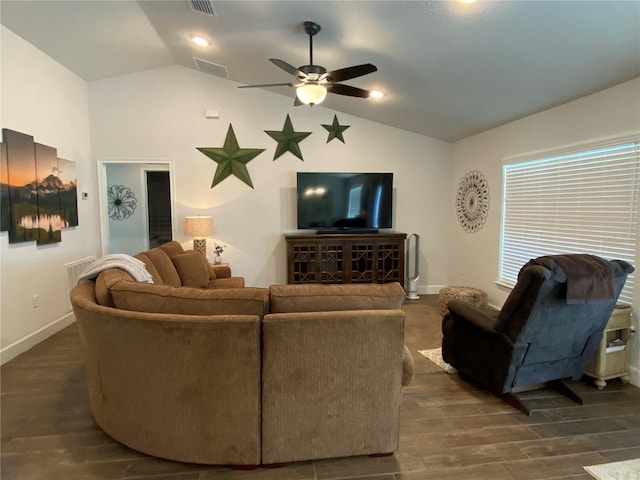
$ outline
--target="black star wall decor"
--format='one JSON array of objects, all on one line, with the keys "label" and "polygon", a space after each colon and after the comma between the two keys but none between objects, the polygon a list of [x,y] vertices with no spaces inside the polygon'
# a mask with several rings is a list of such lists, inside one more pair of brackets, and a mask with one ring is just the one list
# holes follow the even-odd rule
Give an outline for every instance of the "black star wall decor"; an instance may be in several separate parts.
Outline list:
[{"label": "black star wall decor", "polygon": [[313,132],[295,132],[288,113],[282,131],[271,131],[265,130],[264,132],[278,142],[275,154],[273,160],[275,160],[283,154],[288,151],[300,159],[304,161],[299,145],[300,142]]},{"label": "black star wall decor", "polygon": [[351,126],[347,125],[340,125],[337,118],[337,115],[334,114],[333,124],[329,125],[321,124],[329,133],[328,138],[326,143],[330,143],[335,137],[343,143],[345,143],[342,133]]},{"label": "black star wall decor", "polygon": [[248,148],[239,148],[239,146],[232,126],[230,123],[223,148],[213,147],[195,147],[201,152],[218,164],[214,176],[211,186],[212,188],[232,174],[252,188],[254,189],[246,164],[266,149]]}]

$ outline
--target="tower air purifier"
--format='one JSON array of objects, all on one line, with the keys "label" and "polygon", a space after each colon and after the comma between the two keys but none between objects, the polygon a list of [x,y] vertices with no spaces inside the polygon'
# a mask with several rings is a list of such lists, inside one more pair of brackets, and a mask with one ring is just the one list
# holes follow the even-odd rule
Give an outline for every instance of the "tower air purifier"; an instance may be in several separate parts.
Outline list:
[{"label": "tower air purifier", "polygon": [[[406,298],[411,299],[418,299],[419,297],[417,293],[417,282],[419,278],[419,235],[414,233],[407,237],[407,252],[406,256],[407,274],[407,281]],[[410,259],[412,250],[410,249],[412,238],[414,246],[413,251],[414,262],[413,274],[410,273],[410,267],[411,263]]]}]

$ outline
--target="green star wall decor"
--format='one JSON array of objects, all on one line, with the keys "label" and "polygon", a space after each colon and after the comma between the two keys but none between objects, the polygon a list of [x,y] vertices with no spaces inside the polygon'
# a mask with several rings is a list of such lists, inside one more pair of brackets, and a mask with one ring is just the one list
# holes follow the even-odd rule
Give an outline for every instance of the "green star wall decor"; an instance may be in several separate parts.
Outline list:
[{"label": "green star wall decor", "polygon": [[275,160],[284,153],[288,151],[290,152],[300,159],[304,161],[299,145],[299,143],[313,132],[295,132],[292,125],[289,115],[287,114],[283,129],[282,131],[269,131],[265,130],[264,132],[278,142],[275,154],[273,160]]},{"label": "green star wall decor", "polygon": [[342,133],[351,126],[347,125],[340,125],[337,118],[337,115],[334,114],[333,124],[329,125],[321,124],[329,133],[328,138],[326,143],[328,143],[335,138],[339,139],[343,143],[345,143]]},{"label": "green star wall decor", "polygon": [[223,148],[211,147],[195,147],[201,152],[218,164],[214,176],[211,186],[212,188],[232,174],[252,188],[254,188],[248,171],[245,165],[266,149],[248,148],[239,148],[239,146],[232,126],[230,123]]}]

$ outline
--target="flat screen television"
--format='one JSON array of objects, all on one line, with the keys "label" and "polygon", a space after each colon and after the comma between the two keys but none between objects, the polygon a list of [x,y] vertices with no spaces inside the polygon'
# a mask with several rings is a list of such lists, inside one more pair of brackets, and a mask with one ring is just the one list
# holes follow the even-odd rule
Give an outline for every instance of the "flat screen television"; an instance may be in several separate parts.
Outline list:
[{"label": "flat screen television", "polygon": [[343,232],[374,232],[379,229],[392,228],[393,173],[375,173],[297,172],[297,229],[315,229],[320,233]]}]

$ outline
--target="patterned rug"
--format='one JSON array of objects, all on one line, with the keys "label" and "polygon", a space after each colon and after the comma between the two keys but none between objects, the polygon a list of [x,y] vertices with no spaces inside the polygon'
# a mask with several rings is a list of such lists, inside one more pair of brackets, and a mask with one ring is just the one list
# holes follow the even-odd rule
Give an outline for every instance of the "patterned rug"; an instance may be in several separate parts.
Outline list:
[{"label": "patterned rug", "polygon": [[444,361],[442,358],[441,348],[435,348],[437,349],[423,350],[419,350],[418,353],[419,353],[445,371],[450,374],[458,373],[456,369]]},{"label": "patterned rug", "polygon": [[588,466],[583,467],[592,477],[598,480],[635,480],[640,479],[640,459],[634,459],[626,461],[622,461],[604,464]]}]

